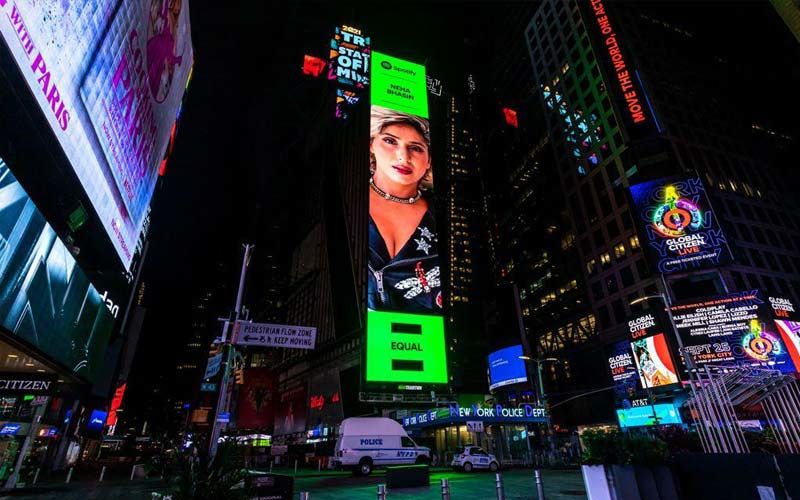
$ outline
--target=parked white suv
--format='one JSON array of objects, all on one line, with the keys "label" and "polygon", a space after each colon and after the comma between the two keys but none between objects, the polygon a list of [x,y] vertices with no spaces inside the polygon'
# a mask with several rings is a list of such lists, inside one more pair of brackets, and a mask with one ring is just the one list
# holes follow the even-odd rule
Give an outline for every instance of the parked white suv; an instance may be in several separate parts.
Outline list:
[{"label": "parked white suv", "polygon": [[335,468],[352,469],[356,474],[369,475],[375,467],[390,465],[397,465],[430,463],[430,448],[418,446],[407,434],[400,423],[388,418],[378,417],[354,417],[343,420],[335,448],[335,453],[331,460],[331,466]]},{"label": "parked white suv", "polygon": [[474,469],[488,469],[495,473],[500,467],[499,463],[494,455],[488,453],[479,447],[471,445],[467,445],[454,456],[451,466],[457,469],[462,469],[466,472],[470,472]]}]

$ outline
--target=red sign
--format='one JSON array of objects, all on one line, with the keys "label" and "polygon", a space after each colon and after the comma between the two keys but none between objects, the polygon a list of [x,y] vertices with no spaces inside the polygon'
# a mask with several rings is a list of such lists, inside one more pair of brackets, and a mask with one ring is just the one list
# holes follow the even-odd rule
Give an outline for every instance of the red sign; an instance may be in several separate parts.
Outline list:
[{"label": "red sign", "polygon": [[633,76],[626,63],[625,59],[622,54],[618,43],[617,36],[611,24],[602,0],[592,0],[591,3],[596,19],[612,64],[615,75],[623,96],[633,123],[638,123],[645,122],[646,120],[639,94],[635,88],[632,80]]},{"label": "red sign", "polygon": [[315,77],[319,77],[323,72],[326,65],[325,61],[320,58],[314,56],[308,55],[304,56],[303,70],[303,74]]},{"label": "red sign", "polygon": [[110,406],[109,413],[107,418],[106,425],[111,426],[116,425],[117,421],[117,411],[120,407],[123,399],[127,384],[123,382],[116,390]]},{"label": "red sign", "polygon": [[244,383],[240,389],[237,424],[239,428],[254,429],[263,429],[273,425],[275,405],[277,403],[275,394],[276,388],[274,372],[267,368],[246,368],[244,375]]},{"label": "red sign", "polygon": [[517,113],[514,109],[504,107],[502,110],[506,123],[511,126],[518,128],[518,122]]}]

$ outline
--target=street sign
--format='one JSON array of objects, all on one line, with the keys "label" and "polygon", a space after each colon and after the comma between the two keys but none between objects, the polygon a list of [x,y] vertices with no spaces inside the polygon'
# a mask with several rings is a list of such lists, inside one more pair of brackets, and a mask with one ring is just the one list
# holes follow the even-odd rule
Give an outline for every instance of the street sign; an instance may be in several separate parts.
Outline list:
[{"label": "street sign", "polygon": [[316,337],[316,328],[310,327],[243,322],[237,322],[236,345],[271,347],[280,347],[294,349],[314,349]]},{"label": "street sign", "polygon": [[473,432],[480,433],[484,432],[484,422],[482,421],[468,421],[466,422],[467,432]]},{"label": "street sign", "polygon": [[204,383],[201,383],[200,391],[203,392],[216,392],[217,390],[217,384],[215,383],[208,383],[202,382]]},{"label": "street sign", "polygon": [[203,378],[206,379],[215,376],[219,371],[221,365],[222,359],[222,353],[218,354],[210,357],[209,356],[206,370]]}]

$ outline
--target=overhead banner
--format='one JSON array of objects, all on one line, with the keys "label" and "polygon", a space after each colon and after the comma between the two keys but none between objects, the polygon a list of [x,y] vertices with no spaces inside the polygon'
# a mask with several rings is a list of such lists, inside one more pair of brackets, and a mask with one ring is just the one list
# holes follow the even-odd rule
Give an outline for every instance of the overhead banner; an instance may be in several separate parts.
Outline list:
[{"label": "overhead banner", "polygon": [[647,312],[635,316],[628,321],[628,326],[634,363],[636,369],[639,375],[641,386],[645,388],[654,388],[679,383],[679,378],[664,330],[654,313]]},{"label": "overhead banner", "polygon": [[0,32],[48,123],[82,185],[125,267],[130,267],[158,176],[159,166],[165,154],[193,63],[188,0],[90,0],[78,2],[55,0],[26,1],[2,0],[0,4]]},{"label": "overhead banner", "polygon": [[314,349],[316,338],[316,328],[287,325],[241,322],[237,322],[237,331],[235,343],[238,345],[287,348],[294,349]]},{"label": "overhead banner", "polygon": [[769,305],[759,294],[757,290],[750,290],[676,305],[672,307],[673,318],[687,351],[697,365],[712,364],[752,366],[777,369],[785,373],[797,371],[784,341],[777,331]]},{"label": "overhead banner", "polygon": [[696,177],[685,179],[661,179],[631,186],[630,190],[643,244],[657,272],[666,274],[722,265],[732,261],[732,255],[726,238],[713,212],[708,196],[701,180]]},{"label": "overhead banner", "polygon": [[[426,75],[424,66],[373,51],[372,55],[369,196],[369,239],[366,358],[365,378],[366,382],[385,382],[443,384],[447,382],[446,351],[444,337],[439,239],[435,216],[431,154],[430,126],[428,120]],[[399,388],[423,389],[418,384]]]}]

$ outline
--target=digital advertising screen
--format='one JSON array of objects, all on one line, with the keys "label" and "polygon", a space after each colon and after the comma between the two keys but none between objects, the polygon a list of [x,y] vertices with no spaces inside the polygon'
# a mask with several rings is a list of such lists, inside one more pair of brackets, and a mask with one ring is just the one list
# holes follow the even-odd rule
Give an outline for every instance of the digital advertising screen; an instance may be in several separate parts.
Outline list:
[{"label": "digital advertising screen", "polygon": [[306,386],[303,384],[298,384],[281,392],[274,410],[274,435],[282,435],[303,432],[306,430],[307,398]]},{"label": "digital advertising screen", "polygon": [[254,367],[244,369],[244,382],[239,389],[239,399],[237,421],[237,427],[241,429],[264,429],[269,427],[273,424],[275,417],[275,410],[278,403],[276,376],[272,369],[263,367]]},{"label": "digital advertising screen", "polygon": [[366,367],[365,380],[369,382],[400,382],[442,384],[447,382],[446,348],[445,348],[439,241],[434,207],[430,128],[428,120],[426,76],[424,66],[373,51],[372,56],[369,167],[369,199]]},{"label": "digital advertising screen", "polygon": [[499,387],[528,381],[527,380],[527,373],[525,364],[525,360],[519,358],[524,355],[522,345],[515,345],[491,353],[488,357],[490,384],[489,390],[493,390]]},{"label": "digital advertising screen", "polygon": [[0,32],[48,123],[77,176],[126,269],[130,266],[145,221],[161,163],[169,143],[172,126],[176,120],[193,63],[188,0],[89,0],[77,3],[54,0],[25,1],[0,1]]},{"label": "digital advertising screen", "polygon": [[344,419],[343,406],[341,395],[340,377],[338,370],[330,370],[319,373],[311,379],[309,387],[309,398],[308,427],[313,428],[322,425],[335,425],[339,423]]},{"label": "digital advertising screen", "polygon": [[617,409],[616,411],[620,427],[623,428],[647,426],[673,424],[681,424],[682,422],[678,409],[672,404],[656,404],[654,405],[639,406],[626,409]]},{"label": "digital advertising screen", "polygon": [[639,378],[631,347],[631,342],[628,340],[623,340],[607,346],[608,363],[609,371],[613,381],[615,397],[619,399],[630,397],[640,389],[638,382]]},{"label": "digital advertising screen", "polygon": [[639,225],[642,243],[658,273],[666,274],[722,265],[732,261],[732,255],[726,238],[714,214],[706,191],[701,180],[697,177],[682,179],[661,179],[631,186],[630,191],[634,205],[635,219]]},{"label": "digital advertising screen", "polygon": [[635,368],[639,375],[642,388],[653,388],[678,383],[679,379],[672,354],[661,322],[655,312],[643,312],[630,318],[627,323],[629,336],[631,340],[630,344]]},{"label": "digital advertising screen", "polygon": [[775,324],[792,362],[795,368],[800,367],[800,322],[785,320],[775,320]]},{"label": "digital advertising screen", "polygon": [[114,313],[104,298],[81,269],[68,249],[45,219],[6,164],[0,158],[0,324],[9,333],[18,336],[87,380],[92,381],[102,366],[107,346],[115,324]]},{"label": "digital advertising screen", "polygon": [[365,35],[358,27],[343,25],[335,28],[334,35],[330,42],[328,72],[328,79],[337,81],[335,116],[340,119],[347,119],[350,108],[361,100],[363,90],[369,86],[370,79],[371,43],[370,37]]},{"label": "digital advertising screen", "polygon": [[102,431],[102,430],[107,418],[107,412],[100,410],[95,409],[91,413],[87,422],[86,427],[87,430],[97,432]]},{"label": "digital advertising screen", "polygon": [[674,321],[685,346],[692,357],[696,365],[713,364],[752,366],[777,369],[785,373],[797,371],[784,341],[779,333],[768,304],[755,289],[676,305],[672,307]]}]

